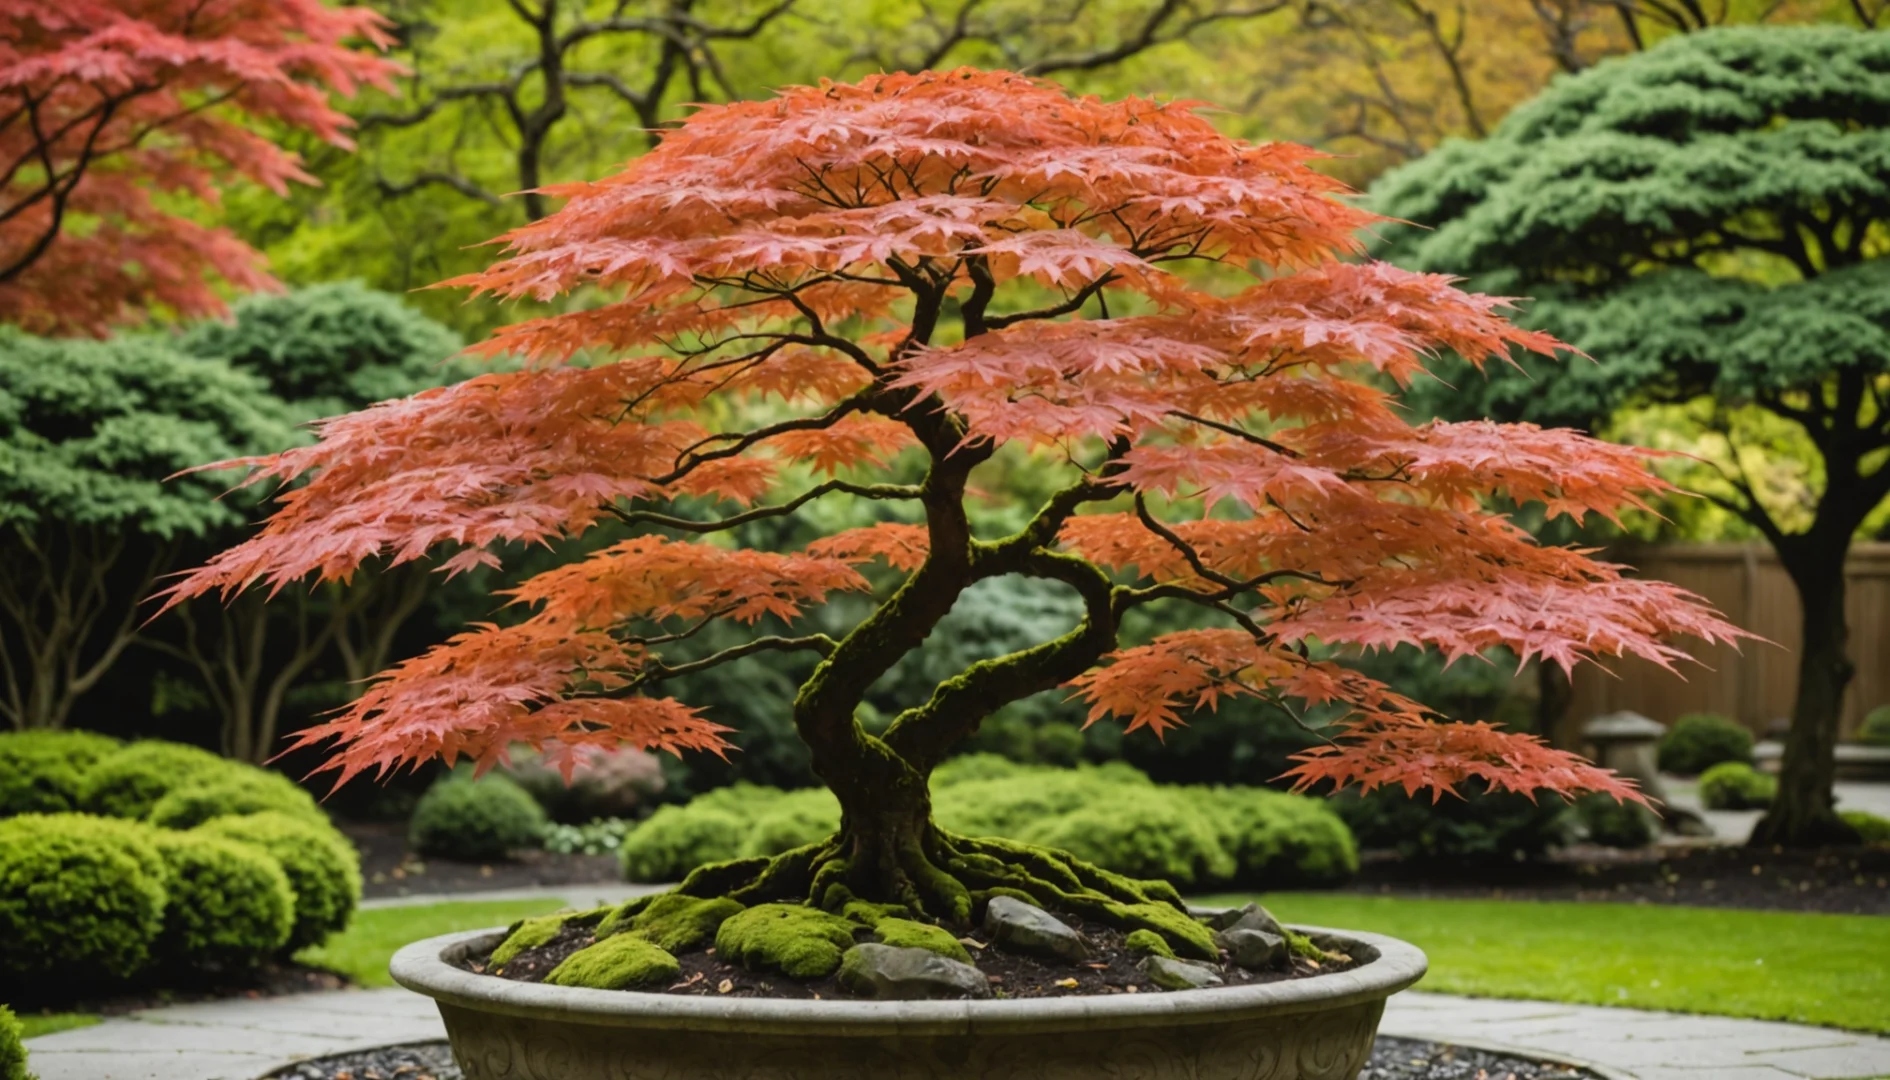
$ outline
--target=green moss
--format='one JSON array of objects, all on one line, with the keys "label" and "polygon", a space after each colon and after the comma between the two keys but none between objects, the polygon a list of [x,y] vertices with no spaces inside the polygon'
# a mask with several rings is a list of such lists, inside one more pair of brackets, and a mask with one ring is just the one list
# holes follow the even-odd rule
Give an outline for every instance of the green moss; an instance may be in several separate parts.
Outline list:
[{"label": "green moss", "polygon": [[620,934],[596,943],[571,955],[549,974],[544,981],[555,985],[613,990],[623,989],[672,978],[679,974],[680,964],[670,953],[636,935]]},{"label": "green moss", "polygon": [[909,914],[908,909],[902,905],[892,904],[877,904],[862,900],[850,899],[841,904],[839,913],[842,917],[871,929],[877,927],[883,919],[899,919]]},{"label": "green moss", "polygon": [[555,939],[565,926],[570,917],[570,913],[563,912],[524,920],[514,925],[506,939],[490,954],[489,962],[495,968],[502,968],[516,958],[519,953],[548,944]]},{"label": "green moss", "polygon": [[1172,959],[1175,958],[1174,950],[1160,934],[1148,929],[1139,929],[1130,933],[1124,940],[1124,946],[1128,951],[1150,953]]},{"label": "green moss", "polygon": [[1326,950],[1315,942],[1310,937],[1287,928],[1282,928],[1290,950],[1293,954],[1319,963],[1331,961],[1345,961],[1351,959],[1344,954]]},{"label": "green moss", "polygon": [[972,963],[969,952],[956,937],[941,927],[899,918],[886,917],[880,919],[874,929],[875,938],[885,945],[904,948],[918,948],[965,963]]},{"label": "green moss", "polygon": [[833,973],[840,964],[844,950],[853,945],[854,925],[843,918],[811,907],[790,904],[765,904],[744,910],[721,923],[715,939],[718,955],[754,970],[774,970],[793,978],[816,979]]},{"label": "green moss", "polygon": [[1104,905],[1104,911],[1118,926],[1129,929],[1147,929],[1160,934],[1176,951],[1178,955],[1200,959],[1213,960],[1219,956],[1210,931],[1183,911],[1164,903],[1121,904],[1112,902]]},{"label": "green moss", "polygon": [[713,937],[724,921],[744,910],[739,902],[726,898],[700,898],[668,893],[657,897],[626,922],[613,917],[598,929],[600,938],[625,931],[672,953],[685,951]]}]

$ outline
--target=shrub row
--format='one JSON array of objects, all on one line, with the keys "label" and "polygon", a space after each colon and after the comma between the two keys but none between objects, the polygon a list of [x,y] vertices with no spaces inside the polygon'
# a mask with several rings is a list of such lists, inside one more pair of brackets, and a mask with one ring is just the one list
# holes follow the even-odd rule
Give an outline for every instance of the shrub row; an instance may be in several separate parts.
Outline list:
[{"label": "shrub row", "polygon": [[[940,827],[963,834],[999,836],[1062,849],[1120,874],[1166,880],[1182,888],[1230,886],[1280,888],[1334,885],[1357,871],[1357,848],[1346,825],[1319,800],[1256,788],[1157,786],[1139,771],[1120,763],[1069,769],[1021,765],[993,755],[969,755],[944,764],[932,777],[933,808]],[[683,806],[666,806],[629,833],[619,849],[627,878],[641,882],[676,881],[697,866],[738,857],[775,854],[825,838],[839,828],[839,804],[824,788],[793,791],[739,784],[710,792]]]},{"label": "shrub row", "polygon": [[0,980],[45,988],[49,995],[181,968],[238,969],[318,942],[346,925],[360,899],[358,855],[306,792],[282,776],[186,746],[154,741],[122,746],[79,731],[0,734],[0,759],[10,770],[6,792],[11,798],[0,821]]}]

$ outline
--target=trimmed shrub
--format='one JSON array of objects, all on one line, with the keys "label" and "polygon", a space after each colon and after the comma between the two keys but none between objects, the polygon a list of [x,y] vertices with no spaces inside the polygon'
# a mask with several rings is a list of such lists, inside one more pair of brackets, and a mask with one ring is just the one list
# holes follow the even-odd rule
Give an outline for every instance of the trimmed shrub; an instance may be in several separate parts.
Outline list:
[{"label": "trimmed shrub", "polygon": [[1658,752],[1658,766],[1662,771],[1684,775],[1699,775],[1715,765],[1727,762],[1751,763],[1752,759],[1753,737],[1745,727],[1720,715],[1708,713],[1696,713],[1679,717],[1661,741]]},{"label": "trimmed shrub", "polygon": [[1872,846],[1890,846],[1890,819],[1862,811],[1841,811],[1839,816],[1857,832],[1862,843]]},{"label": "trimmed shrub", "polygon": [[197,747],[157,740],[144,740],[127,746],[97,761],[82,777],[80,808],[91,814],[130,819],[143,819],[158,801],[174,789],[223,776],[233,768],[232,763]]},{"label": "trimmed shrub", "polygon": [[146,965],[159,938],[166,906],[165,881],[151,869],[162,866],[159,855],[142,835],[156,832],[127,822],[105,822],[76,815],[32,816],[0,822],[0,975],[6,983],[51,982],[75,984],[131,977]]},{"label": "trimmed shrub", "polygon": [[225,772],[171,790],[153,805],[145,820],[156,826],[179,830],[190,829],[216,818],[275,811],[325,825],[329,820],[312,795],[283,774],[227,761]]},{"label": "trimmed shrub", "polygon": [[838,831],[842,814],[837,799],[825,788],[811,788],[784,793],[756,814],[739,851],[740,856],[770,856],[823,840]]},{"label": "trimmed shrub", "polygon": [[294,897],[293,924],[283,951],[291,953],[317,943],[346,927],[361,898],[362,883],[358,853],[343,835],[328,825],[278,811],[215,818],[192,832],[253,846],[267,853],[280,864]]},{"label": "trimmed shrub", "polygon": [[0,1080],[36,1080],[26,1069],[27,1055],[23,1043],[23,1028],[11,1010],[5,1004],[0,1004]]},{"label": "trimmed shrub", "polygon": [[61,813],[79,809],[83,773],[100,759],[116,751],[121,744],[116,740],[87,731],[31,731],[0,733],[0,818],[29,813]]},{"label": "trimmed shrub", "polygon": [[683,806],[664,806],[627,836],[620,847],[620,856],[627,881],[652,883],[678,881],[695,867],[737,858],[753,821],[712,803],[713,792]]},{"label": "trimmed shrub", "polygon": [[1206,882],[1222,882],[1234,878],[1237,865],[1192,799],[1152,785],[1142,791],[1131,788],[1106,801],[1100,801],[1050,818],[1011,836],[1025,842],[1063,850],[1103,868],[1138,879],[1160,879],[1184,889]]},{"label": "trimmed shrub", "polygon": [[1638,804],[1619,802],[1608,795],[1592,794],[1576,800],[1574,808],[1580,827],[1591,842],[1605,846],[1626,849],[1641,848],[1653,843],[1660,831],[1659,820],[1653,812]]},{"label": "trimmed shrub", "polygon": [[1380,788],[1368,794],[1341,794],[1329,803],[1349,827],[1363,850],[1392,850],[1407,858],[1437,858],[1465,861],[1530,859],[1569,842],[1574,827],[1566,802],[1547,796],[1534,801],[1512,793],[1489,793],[1476,784],[1464,784],[1461,798],[1445,796],[1434,802],[1428,795],[1408,796],[1399,788]]},{"label": "trimmed shrub", "polygon": [[1890,703],[1876,707],[1866,714],[1857,733],[1857,740],[1866,745],[1881,747],[1890,747]]},{"label": "trimmed shrub", "polygon": [[1032,772],[1034,768],[993,753],[973,753],[952,758],[939,765],[931,774],[930,785],[934,792],[964,782],[1008,778]]},{"label": "trimmed shrub", "polygon": [[610,753],[599,751],[585,754],[574,768],[569,784],[557,769],[547,766],[535,752],[515,752],[511,762],[500,769],[529,792],[556,822],[577,825],[601,818],[631,817],[657,799],[666,787],[661,765],[653,754],[629,748]]},{"label": "trimmed shrub", "polygon": [[1017,837],[1051,818],[1095,804],[1106,804],[1140,788],[1155,789],[1151,781],[1141,771],[1120,763],[1069,769],[1031,767],[1007,777],[954,783],[933,793],[934,814],[942,828],[967,835]]},{"label": "trimmed shrub", "polygon": [[1741,762],[1725,762],[1708,768],[1700,777],[1698,792],[1702,804],[1711,810],[1739,810],[1762,809],[1770,806],[1776,794],[1777,779]]},{"label": "trimmed shrub", "polygon": [[525,790],[505,776],[490,774],[477,780],[463,776],[447,776],[433,785],[419,800],[410,823],[409,840],[412,847],[426,855],[464,861],[503,859],[513,850],[537,846],[549,822],[543,810]]},{"label": "trimmed shrub", "polygon": [[1181,788],[1194,802],[1236,865],[1231,884],[1263,889],[1335,887],[1355,876],[1359,868],[1358,847],[1350,829],[1325,800],[1254,787]]},{"label": "trimmed shrub", "polygon": [[260,847],[207,835],[153,830],[154,845],[165,860],[167,901],[157,951],[163,958],[193,967],[238,968],[253,966],[284,950],[294,924],[295,897],[281,864]]}]

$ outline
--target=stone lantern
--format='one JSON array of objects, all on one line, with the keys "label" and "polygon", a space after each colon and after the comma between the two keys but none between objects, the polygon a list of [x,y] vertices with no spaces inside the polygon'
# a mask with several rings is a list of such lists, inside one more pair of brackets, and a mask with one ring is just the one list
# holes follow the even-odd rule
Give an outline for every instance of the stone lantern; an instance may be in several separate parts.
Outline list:
[{"label": "stone lantern", "polygon": [[1592,759],[1598,764],[1636,781],[1647,796],[1664,802],[1666,797],[1660,782],[1657,760],[1658,744],[1668,731],[1665,726],[1643,715],[1628,710],[1595,717],[1583,727],[1583,736],[1590,746]]}]

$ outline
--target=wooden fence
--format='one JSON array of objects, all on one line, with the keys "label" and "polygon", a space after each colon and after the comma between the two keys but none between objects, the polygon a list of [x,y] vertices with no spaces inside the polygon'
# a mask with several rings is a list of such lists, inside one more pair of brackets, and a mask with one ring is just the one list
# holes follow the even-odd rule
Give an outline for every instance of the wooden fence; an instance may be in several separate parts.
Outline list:
[{"label": "wooden fence", "polygon": [[[1705,665],[1682,665],[1681,679],[1639,660],[1609,661],[1612,675],[1591,664],[1577,669],[1568,721],[1575,726],[1598,714],[1628,709],[1667,723],[1688,712],[1711,711],[1740,720],[1760,735],[1791,713],[1796,684],[1801,615],[1795,588],[1769,547],[1763,543],[1661,544],[1615,551],[1611,559],[1636,567],[1644,576],[1673,582],[1706,598],[1730,620],[1776,644],[1747,642],[1742,648],[1687,649]],[[1871,707],[1890,703],[1890,543],[1856,543],[1847,565],[1847,613],[1850,630],[1849,653],[1858,669],[1846,696],[1842,732],[1848,738]]]}]

